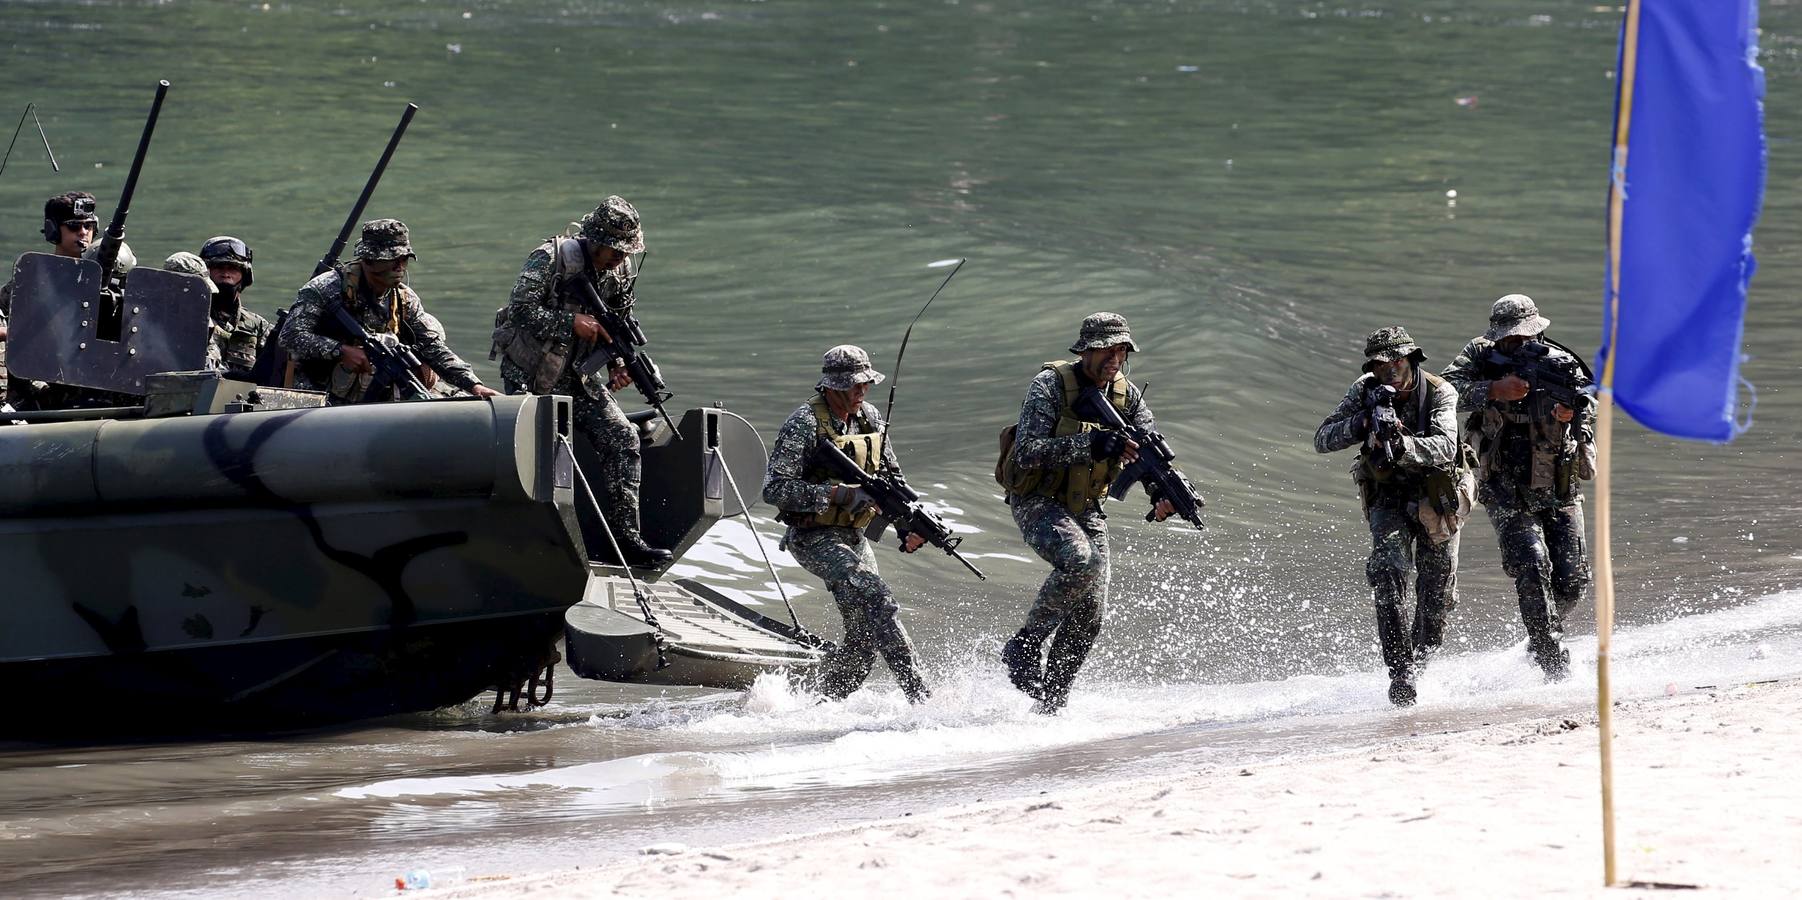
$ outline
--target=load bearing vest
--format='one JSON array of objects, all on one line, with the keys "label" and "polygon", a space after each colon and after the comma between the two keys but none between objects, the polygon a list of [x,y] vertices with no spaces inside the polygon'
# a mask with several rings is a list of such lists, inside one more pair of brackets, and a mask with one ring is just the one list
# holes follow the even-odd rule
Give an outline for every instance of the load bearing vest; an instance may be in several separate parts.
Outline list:
[{"label": "load bearing vest", "polygon": [[[809,404],[817,425],[817,433],[829,440],[864,471],[873,474],[880,469],[884,436],[859,410],[851,416],[851,434],[837,434],[825,396],[816,394]],[[863,529],[878,515],[874,508],[867,508],[855,516],[851,510],[835,504],[812,516],[808,524],[814,526],[843,526]],[[807,479],[812,483],[841,484],[841,480],[833,477],[824,467],[815,467],[807,472]]]},{"label": "load bearing vest", "polygon": [[[1080,512],[1102,499],[1123,468],[1120,458],[1094,460],[1088,463],[1054,468],[1033,468],[1016,465],[1010,450],[1004,473],[1009,493],[1015,495],[1035,494],[1057,499],[1073,514]],[[1077,362],[1065,360],[1045,362],[1040,369],[1057,372],[1063,390],[1062,407],[1054,432],[1054,437],[1066,437],[1093,432],[1101,426],[1078,418],[1074,408],[1082,387],[1078,379]],[[1123,374],[1117,373],[1104,388],[1105,397],[1127,421],[1130,382]]]}]

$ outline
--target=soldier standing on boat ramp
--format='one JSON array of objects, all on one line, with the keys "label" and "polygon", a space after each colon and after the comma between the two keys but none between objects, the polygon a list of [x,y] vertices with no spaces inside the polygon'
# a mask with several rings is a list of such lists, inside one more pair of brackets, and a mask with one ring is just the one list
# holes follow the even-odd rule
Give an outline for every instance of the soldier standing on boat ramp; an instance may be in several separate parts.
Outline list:
[{"label": "soldier standing on boat ramp", "polygon": [[375,367],[364,350],[326,310],[331,300],[337,299],[373,340],[399,342],[415,352],[421,362],[416,375],[429,389],[440,375],[467,392],[484,397],[495,396],[425,322],[421,300],[405,281],[410,262],[415,258],[407,227],[395,218],[367,221],[353,250],[354,262],[323,272],[302,287],[277,339],[296,367],[295,386],[326,391],[336,403],[357,403],[392,399],[392,385],[384,390],[384,396],[370,396],[369,389],[376,381]]},{"label": "soldier standing on boat ramp", "polygon": [[258,354],[274,328],[267,319],[243,305],[243,293],[249,289],[253,280],[253,250],[239,238],[223,235],[211,238],[202,245],[198,258],[205,264],[203,272],[215,286],[210,312],[210,335],[207,365],[228,378],[251,381]]},{"label": "soldier standing on boat ramp", "polygon": [[490,359],[498,358],[507,393],[562,394],[572,396],[574,420],[601,459],[602,511],[629,563],[653,567],[671,561],[671,551],[650,546],[642,538],[639,499],[641,479],[641,441],[638,429],[629,421],[611,392],[632,383],[624,366],[614,365],[583,377],[577,357],[600,337],[601,323],[590,313],[578,280],[586,281],[603,304],[629,304],[633,279],[632,254],[644,252],[645,244],[639,213],[620,196],[610,196],[576,223],[576,236],[548,238],[529,254],[505,307],[497,312]]},{"label": "soldier standing on boat ramp", "polygon": [[1504,571],[1514,579],[1530,652],[1549,680],[1560,680],[1568,675],[1569,652],[1560,646],[1563,621],[1581,598],[1591,576],[1585,546],[1580,482],[1595,476],[1594,403],[1586,392],[1591,380],[1579,359],[1542,337],[1550,324],[1527,295],[1509,294],[1492,304],[1489,330],[1470,341],[1442,375],[1459,393],[1459,412],[1466,414],[1464,441],[1475,446],[1478,459],[1477,492],[1499,537]]},{"label": "soldier standing on boat ramp", "polygon": [[[1464,447],[1458,440],[1455,390],[1446,381],[1419,368],[1426,355],[1401,326],[1391,326],[1374,331],[1366,340],[1363,373],[1317,430],[1313,446],[1322,454],[1359,446],[1353,470],[1373,542],[1365,573],[1373,590],[1379,641],[1390,678],[1389,699],[1399,707],[1415,703],[1415,681],[1419,668],[1442,643],[1445,617],[1455,607],[1458,530],[1470,510],[1474,485],[1468,474]],[[1415,606],[1411,634],[1404,613],[1410,567],[1414,570]]]},{"label": "soldier standing on boat ramp", "polygon": [[[827,438],[867,472],[881,472],[898,482],[904,478],[875,405],[864,401],[869,389],[886,377],[874,370],[867,352],[853,345],[839,345],[825,352],[816,396],[793,412],[781,427],[770,454],[762,498],[780,511],[777,518],[789,526],[781,544],[810,572],[824,579],[844,618],[844,638],[811,676],[820,693],[839,700],[853,693],[867,679],[877,653],[882,655],[908,699],[917,703],[929,698],[929,691],[917,670],[912,643],[899,620],[896,599],[878,572],[876,558],[862,531],[878,514],[869,497],[858,486],[839,483],[815,457],[818,438]],[[902,534],[902,552],[912,552],[924,543],[920,535]]]},{"label": "soldier standing on boat ramp", "polygon": [[[1085,317],[1072,351],[1080,359],[1046,362],[1030,384],[1000,476],[1009,506],[1027,544],[1053,567],[1018,633],[1004,645],[1002,656],[1013,685],[1039,701],[1038,712],[1053,715],[1065,705],[1072,684],[1102,627],[1110,574],[1107,521],[1100,502],[1124,467],[1138,459],[1138,444],[1119,431],[1104,429],[1075,412],[1079,393],[1086,387],[1098,387],[1127,423],[1153,433],[1155,422],[1138,389],[1121,373],[1129,353],[1137,349],[1123,316],[1104,312]],[[1161,522],[1175,511],[1171,501],[1153,495],[1153,519]]]}]

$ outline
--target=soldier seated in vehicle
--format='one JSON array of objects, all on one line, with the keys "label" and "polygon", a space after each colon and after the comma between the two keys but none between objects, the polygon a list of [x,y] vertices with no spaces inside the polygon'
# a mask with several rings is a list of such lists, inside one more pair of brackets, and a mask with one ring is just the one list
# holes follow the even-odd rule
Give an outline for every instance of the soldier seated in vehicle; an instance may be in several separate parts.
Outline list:
[{"label": "soldier seated in vehicle", "polygon": [[[5,345],[8,339],[14,284],[9,280],[0,290],[0,395],[17,410],[38,410],[135,405],[138,398],[75,386],[9,378],[5,365]],[[57,257],[93,259],[99,247],[100,228],[95,197],[88,192],[74,191],[50,197],[45,203],[42,233]],[[121,277],[135,266],[135,258],[129,246],[122,242],[113,271]],[[116,305],[118,297],[103,287],[103,295]]]},{"label": "soldier seated in vehicle", "polygon": [[203,261],[207,275],[216,288],[211,308],[208,366],[228,378],[251,381],[258,354],[273,328],[269,320],[243,306],[243,294],[251,287],[253,280],[253,252],[243,240],[231,236],[219,236],[208,239],[201,247],[198,258]]},{"label": "soldier seated in vehicle", "polygon": [[440,375],[464,391],[486,398],[499,393],[481,383],[469,368],[424,321],[421,299],[405,282],[410,261],[416,258],[406,225],[395,219],[378,219],[365,223],[353,251],[354,261],[317,276],[302,287],[277,339],[296,367],[294,386],[326,391],[334,403],[357,403],[399,399],[394,384],[379,384],[368,350],[330,314],[329,306],[339,303],[373,340],[397,342],[413,350],[421,362],[415,376],[425,381]]}]

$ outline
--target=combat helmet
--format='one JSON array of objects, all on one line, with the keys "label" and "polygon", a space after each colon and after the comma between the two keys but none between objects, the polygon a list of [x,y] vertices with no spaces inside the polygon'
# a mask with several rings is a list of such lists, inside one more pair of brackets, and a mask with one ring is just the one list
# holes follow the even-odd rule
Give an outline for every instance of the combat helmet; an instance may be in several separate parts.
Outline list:
[{"label": "combat helmet", "polygon": [[243,240],[229,235],[220,235],[208,239],[202,246],[198,255],[208,266],[233,266],[243,273],[240,289],[251,287],[253,280],[253,264],[254,252]]},{"label": "combat helmet", "polygon": [[211,294],[218,294],[218,287],[210,278],[207,265],[200,256],[186,251],[178,251],[165,259],[162,268],[167,271],[197,276],[205,280]]}]

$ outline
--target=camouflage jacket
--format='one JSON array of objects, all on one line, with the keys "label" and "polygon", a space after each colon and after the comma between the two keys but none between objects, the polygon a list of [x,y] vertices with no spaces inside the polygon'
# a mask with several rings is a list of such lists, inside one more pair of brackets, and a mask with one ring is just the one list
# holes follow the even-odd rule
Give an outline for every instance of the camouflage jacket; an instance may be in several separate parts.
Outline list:
[{"label": "camouflage jacket", "polygon": [[[427,323],[421,301],[411,287],[403,284],[386,298],[370,298],[360,289],[350,312],[371,335],[391,333],[410,339],[409,345],[422,361],[459,389],[470,391],[478,382],[471,367],[446,346],[440,331]],[[278,338],[279,343],[299,365],[336,362],[344,340],[331,336],[336,330],[326,313],[329,298],[343,297],[345,272],[353,269],[355,265],[317,276],[302,287]]]},{"label": "camouflage jacket", "polygon": [[[1471,340],[1441,375],[1458,393],[1458,412],[1465,417],[1463,439],[1477,450],[1479,499],[1487,505],[1515,505],[1535,509],[1555,507],[1581,498],[1575,482],[1593,477],[1595,406],[1589,403],[1569,424],[1553,419],[1550,404],[1533,395],[1514,402],[1489,400],[1490,385],[1503,374],[1487,361],[1496,344],[1480,336]],[[1558,347],[1550,347],[1546,359],[1575,367],[1575,358]],[[1588,379],[1579,374],[1581,386],[1588,386]]]},{"label": "camouflage jacket", "polygon": [[[783,511],[800,514],[822,513],[830,506],[830,487],[828,483],[809,480],[808,473],[814,469],[815,443],[820,426],[810,405],[803,404],[787,418],[779,430],[770,453],[762,495],[765,501]],[[904,478],[890,443],[885,440],[883,444],[880,470],[900,480]],[[874,404],[864,402],[859,412],[870,430],[883,429],[883,421]],[[833,421],[834,432],[841,435],[857,433],[852,421]]]},{"label": "camouflage jacket", "polygon": [[[1397,412],[1405,434],[1400,439],[1402,452],[1394,464],[1404,477],[1396,487],[1424,488],[1424,477],[1428,469],[1452,464],[1458,456],[1457,394],[1451,385],[1440,377],[1417,369],[1417,386],[1404,403],[1398,401]],[[1329,453],[1365,443],[1356,434],[1357,421],[1364,414],[1366,393],[1376,384],[1374,375],[1367,373],[1354,381],[1336,408],[1320,425],[1314,437],[1314,446],[1318,453]],[[1360,462],[1369,448],[1361,447]],[[1356,471],[1363,475],[1365,467],[1360,464]]]},{"label": "camouflage jacket", "polygon": [[[1016,465],[1027,468],[1052,469],[1088,465],[1094,461],[1091,451],[1092,439],[1087,433],[1058,437],[1055,432],[1065,404],[1062,382],[1057,372],[1043,368],[1031,381],[1017,424],[1012,459]],[[1136,384],[1129,383],[1127,393],[1127,411],[1125,416],[1134,426],[1155,432],[1155,421]]]},{"label": "camouflage jacket", "polygon": [[[554,256],[557,238],[546,240],[531,252],[515,282],[501,324],[528,333],[545,348],[575,348],[574,319],[580,304],[564,295],[561,279],[576,277],[589,278],[603,302],[610,303],[620,299],[631,279],[630,261],[602,276],[588,269],[578,274],[560,272]],[[604,368],[582,380],[581,389],[597,400],[604,396],[609,374]],[[557,384],[574,388],[573,368],[568,368],[557,378]],[[522,374],[521,383],[529,383],[531,374],[524,365],[510,359],[511,369]],[[497,352],[507,348],[497,347]]]},{"label": "camouflage jacket", "polygon": [[258,355],[273,328],[268,319],[239,305],[236,315],[215,313],[210,320],[210,334],[206,360],[207,368],[217,371],[229,378],[249,380]]}]

